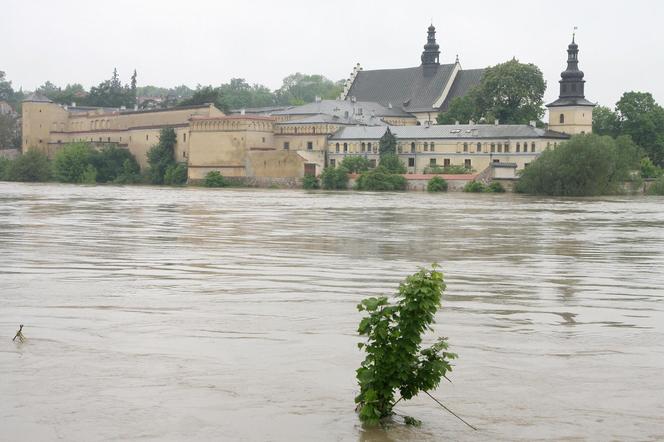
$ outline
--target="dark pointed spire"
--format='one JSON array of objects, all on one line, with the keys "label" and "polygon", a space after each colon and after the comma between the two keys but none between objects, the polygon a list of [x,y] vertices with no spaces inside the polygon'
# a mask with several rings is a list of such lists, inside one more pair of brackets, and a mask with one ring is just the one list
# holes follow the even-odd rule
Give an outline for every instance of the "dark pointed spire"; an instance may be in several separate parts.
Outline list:
[{"label": "dark pointed spire", "polygon": [[567,52],[568,54],[566,70],[561,73],[560,88],[559,98],[546,106],[567,106],[571,105],[594,106],[594,104],[585,99],[585,86],[584,73],[579,68],[579,62],[578,58],[579,48],[575,40],[575,33],[573,33],[572,42],[568,45]]},{"label": "dark pointed spire", "polygon": [[422,65],[439,65],[439,58],[440,54],[439,45],[437,44],[435,34],[436,34],[435,27],[431,24],[428,29],[428,33],[427,42],[424,48],[421,58]]}]

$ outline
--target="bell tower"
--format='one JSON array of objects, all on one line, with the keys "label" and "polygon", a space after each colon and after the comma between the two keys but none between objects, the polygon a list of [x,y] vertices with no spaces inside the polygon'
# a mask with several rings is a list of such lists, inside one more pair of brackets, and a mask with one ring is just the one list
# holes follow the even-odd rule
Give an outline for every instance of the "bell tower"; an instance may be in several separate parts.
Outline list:
[{"label": "bell tower", "polygon": [[435,27],[431,24],[428,29],[427,43],[424,46],[424,50],[421,56],[421,60],[424,74],[429,75],[436,71],[437,67],[440,65],[439,60],[440,54],[439,45],[437,44],[435,35],[436,33]]},{"label": "bell tower", "polygon": [[568,57],[566,70],[561,73],[559,98],[555,101],[546,105],[549,110],[549,130],[572,134],[588,133],[592,132],[592,114],[595,104],[585,99],[585,86],[584,73],[578,68],[578,46],[575,41],[575,33],[567,49]]}]

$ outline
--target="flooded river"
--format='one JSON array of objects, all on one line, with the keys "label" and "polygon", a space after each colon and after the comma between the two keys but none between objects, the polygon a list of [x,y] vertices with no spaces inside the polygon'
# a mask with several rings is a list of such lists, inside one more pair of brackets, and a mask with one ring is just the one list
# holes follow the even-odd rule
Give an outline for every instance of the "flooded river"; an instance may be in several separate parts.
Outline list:
[{"label": "flooded river", "polygon": [[[509,195],[336,193],[271,190],[223,190],[80,186],[0,183],[0,440],[67,441],[127,440],[270,441],[600,440],[664,439],[664,198],[628,197],[556,200]],[[396,424],[387,430],[363,430],[355,413],[353,399],[358,390],[353,373],[361,360],[356,331],[360,316],[355,307],[362,297],[393,292],[400,279],[433,261],[441,263],[448,286],[434,334],[449,337],[452,350],[460,354],[453,373],[434,395],[480,430],[472,431],[425,396],[397,406],[397,411],[423,420],[419,429]],[[28,340],[21,344],[11,342],[20,323]]]}]

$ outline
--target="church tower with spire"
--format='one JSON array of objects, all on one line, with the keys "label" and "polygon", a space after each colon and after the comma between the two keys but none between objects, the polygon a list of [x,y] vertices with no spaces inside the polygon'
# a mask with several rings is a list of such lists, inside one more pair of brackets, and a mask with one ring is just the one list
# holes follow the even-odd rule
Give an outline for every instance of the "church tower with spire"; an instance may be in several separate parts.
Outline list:
[{"label": "church tower with spire", "polygon": [[429,75],[433,74],[437,69],[440,64],[439,60],[440,54],[439,45],[437,44],[435,35],[436,33],[435,27],[431,24],[428,29],[427,43],[424,46],[424,50],[421,56],[421,61],[424,74]]},{"label": "church tower with spire", "polygon": [[555,131],[566,133],[571,135],[592,132],[592,114],[595,104],[585,98],[585,86],[584,73],[578,68],[578,46],[575,41],[575,34],[567,50],[568,54],[567,67],[561,74],[559,99],[547,105],[549,112],[549,129]]}]

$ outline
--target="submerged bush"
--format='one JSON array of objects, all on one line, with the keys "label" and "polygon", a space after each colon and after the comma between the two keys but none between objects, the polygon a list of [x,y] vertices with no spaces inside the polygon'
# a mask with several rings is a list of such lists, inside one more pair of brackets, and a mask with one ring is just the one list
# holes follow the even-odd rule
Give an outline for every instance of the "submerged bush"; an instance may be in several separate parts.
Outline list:
[{"label": "submerged bush", "polygon": [[427,330],[431,330],[435,315],[441,304],[441,299],[445,286],[442,273],[437,271],[435,264],[431,270],[423,269],[407,278],[399,287],[396,302],[390,302],[387,297],[372,297],[364,299],[357,307],[360,312],[366,312],[366,316],[361,320],[358,329],[360,335],[366,337],[366,343],[359,343],[358,347],[366,352],[366,356],[360,367],[356,372],[360,391],[355,400],[358,406],[360,420],[367,423],[377,423],[380,419],[390,416],[396,400],[395,395],[397,391],[403,400],[409,400],[419,393],[435,389],[439,384],[443,376],[452,369],[450,361],[456,358],[456,354],[447,351],[448,345],[445,338],[439,338],[437,342],[430,347],[422,348],[423,333]]},{"label": "submerged bush", "polygon": [[203,186],[212,188],[216,188],[225,187],[228,185],[226,181],[219,171],[211,171],[206,174],[203,182]]},{"label": "submerged bush", "polygon": [[648,194],[653,195],[660,195],[664,196],[664,176],[662,176],[656,180],[651,186],[648,190]]},{"label": "submerged bush", "polygon": [[68,183],[82,183],[86,170],[91,163],[93,154],[93,150],[90,144],[83,142],[78,142],[66,145],[55,154],[53,166],[55,177],[58,181]]},{"label": "submerged bush", "polygon": [[437,176],[430,179],[427,184],[427,191],[432,192],[443,192],[448,190],[448,183],[442,178]]},{"label": "submerged bush", "polygon": [[479,193],[484,192],[486,191],[486,187],[482,182],[476,181],[470,181],[464,186],[463,190],[464,192]]},{"label": "submerged bush", "polygon": [[328,167],[323,170],[320,179],[323,189],[330,190],[346,190],[348,186],[348,179],[349,181],[348,173],[346,169],[342,167],[332,168],[334,167]]},{"label": "submerged bush", "polygon": [[504,193],[505,189],[501,183],[496,181],[492,181],[486,189],[487,192],[498,193]]},{"label": "submerged bush", "polygon": [[166,185],[184,185],[187,181],[187,165],[184,163],[179,163],[175,164],[172,164],[167,167],[164,174],[163,183]]},{"label": "submerged bush", "polygon": [[384,154],[380,159],[379,166],[389,173],[396,174],[404,174],[408,171],[405,165],[396,154]]},{"label": "submerged bush", "polygon": [[5,165],[4,178],[10,181],[31,182],[45,182],[50,180],[52,175],[51,164],[47,156],[43,153],[35,149],[31,149]]},{"label": "submerged bush", "polygon": [[356,189],[366,191],[402,191],[407,189],[407,181],[405,177],[399,174],[391,173],[381,166],[374,169],[363,173],[358,178],[356,184]]},{"label": "submerged bush", "polygon": [[633,178],[632,172],[640,169],[639,149],[629,137],[624,136],[614,139],[608,136],[587,134],[576,135],[553,150],[545,151],[522,172],[515,191],[524,193],[563,196],[589,196],[623,193],[623,184]]},{"label": "submerged bush", "polygon": [[314,189],[319,189],[320,187],[319,179],[316,176],[312,175],[305,175],[302,181],[303,189],[311,190]]}]

